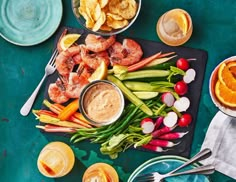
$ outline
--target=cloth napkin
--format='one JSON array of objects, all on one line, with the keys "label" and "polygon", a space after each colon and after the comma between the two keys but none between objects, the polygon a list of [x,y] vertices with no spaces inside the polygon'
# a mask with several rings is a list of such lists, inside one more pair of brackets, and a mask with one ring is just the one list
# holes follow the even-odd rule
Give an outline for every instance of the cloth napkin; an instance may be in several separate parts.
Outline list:
[{"label": "cloth napkin", "polygon": [[206,134],[204,141],[202,145],[202,149],[206,148],[210,148],[212,151],[212,156],[209,158],[202,161],[201,163],[206,164],[212,164],[214,165],[216,170],[232,178],[236,179],[236,119],[226,115],[220,111],[214,116],[214,117],[211,122]]}]

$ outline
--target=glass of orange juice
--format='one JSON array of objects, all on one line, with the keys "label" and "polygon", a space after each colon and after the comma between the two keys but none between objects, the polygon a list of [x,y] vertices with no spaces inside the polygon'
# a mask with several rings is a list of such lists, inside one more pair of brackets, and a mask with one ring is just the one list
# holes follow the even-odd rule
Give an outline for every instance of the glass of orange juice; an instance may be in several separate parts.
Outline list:
[{"label": "glass of orange juice", "polygon": [[178,46],[183,44],[188,41],[192,34],[193,29],[192,20],[190,16],[185,10],[181,9],[172,9],[161,16],[158,21],[156,27],[157,33],[162,42],[163,42],[168,45],[173,46]]},{"label": "glass of orange juice", "polygon": [[69,173],[73,167],[74,166],[75,158],[74,154],[71,148],[66,144],[62,142],[51,142],[44,147],[40,153],[37,161],[37,165],[40,172],[45,176],[53,178],[61,177]]}]

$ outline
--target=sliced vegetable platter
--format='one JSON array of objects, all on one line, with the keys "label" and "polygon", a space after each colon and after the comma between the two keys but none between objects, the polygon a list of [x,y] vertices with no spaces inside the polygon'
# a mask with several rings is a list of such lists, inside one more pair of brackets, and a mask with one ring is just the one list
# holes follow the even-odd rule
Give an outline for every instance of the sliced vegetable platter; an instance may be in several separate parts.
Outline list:
[{"label": "sliced vegetable platter", "polygon": [[[185,47],[181,46],[182,47],[171,47],[158,42],[145,40],[140,39],[132,37],[125,37],[118,34],[116,38],[120,43],[125,38],[129,38],[134,40],[139,43],[143,51],[143,58],[148,57],[155,54],[158,52],[166,53],[173,52],[178,56],[172,59],[176,60],[180,58],[185,58],[189,60],[190,67],[196,71],[196,75],[193,82],[189,83],[187,93],[183,95],[190,100],[190,106],[186,111],[191,115],[192,119],[191,123],[185,127],[176,127],[172,132],[179,133],[187,133],[182,138],[173,140],[172,144],[174,143],[179,145],[174,146],[169,149],[161,151],[160,154],[168,154],[177,155],[185,157],[189,157],[190,153],[193,135],[195,126],[197,119],[198,108],[201,94],[202,84],[204,77],[205,70],[207,59],[207,55],[206,51],[202,50]],[[55,44],[55,48],[61,34],[65,28],[68,30],[68,33],[78,33],[82,35],[77,42],[79,44],[84,42],[85,38],[89,32],[84,31],[86,30],[72,28],[68,27],[63,27],[58,33],[56,37]],[[49,76],[47,81],[45,90],[44,99],[51,101],[50,100],[48,94],[48,88],[51,83],[55,82],[58,77],[58,73],[56,71],[53,75]],[[142,147],[137,147],[136,149],[140,150],[151,151]],[[42,109],[49,109],[43,105],[42,105]],[[129,104],[129,101],[126,101],[127,105]],[[66,133],[65,136],[69,136]],[[69,102],[65,103],[68,104]]]}]

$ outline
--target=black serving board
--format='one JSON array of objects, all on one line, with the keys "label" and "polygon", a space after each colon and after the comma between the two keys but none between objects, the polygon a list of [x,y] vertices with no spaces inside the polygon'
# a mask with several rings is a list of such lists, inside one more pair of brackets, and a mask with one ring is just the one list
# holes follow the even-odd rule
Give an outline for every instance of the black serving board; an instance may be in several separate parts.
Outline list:
[{"label": "black serving board", "polygon": [[[199,104],[202,86],[207,60],[207,52],[203,50],[186,47],[181,46],[175,47],[168,46],[162,43],[151,41],[129,37],[124,37],[120,35],[117,35],[116,39],[121,42],[125,38],[129,38],[133,39],[138,42],[141,46],[143,50],[143,57],[146,57],[152,55],[157,52],[162,51],[162,53],[171,52],[175,52],[179,57],[183,57],[187,59],[190,58],[196,58],[196,60],[191,60],[190,63],[191,68],[195,69],[196,73],[196,77],[194,81],[187,86],[189,86],[188,94],[184,95],[190,99],[190,108],[186,111],[192,115],[193,119],[192,123],[187,127],[182,128],[178,127],[173,131],[180,132],[184,132],[189,131],[187,135],[185,135],[182,139],[178,139],[182,142],[180,144],[175,146],[169,150],[160,154],[178,155],[184,157],[188,157],[190,156],[192,140],[193,138],[194,130],[197,119],[198,108]],[[68,33],[78,33],[82,34],[77,43],[84,43],[85,36],[89,33],[82,29],[71,28],[69,27],[63,27],[58,31],[55,42],[55,47],[58,40],[61,34],[65,28],[68,30]],[[50,100],[48,96],[48,92],[47,92],[49,84],[55,82],[58,77],[57,71],[54,74],[49,76],[46,85],[45,89],[44,98]],[[174,142],[179,142],[176,139]],[[44,110],[45,108],[43,105],[42,107]],[[141,148],[140,148],[140,150],[146,150]],[[69,136],[66,133],[65,136]]]}]

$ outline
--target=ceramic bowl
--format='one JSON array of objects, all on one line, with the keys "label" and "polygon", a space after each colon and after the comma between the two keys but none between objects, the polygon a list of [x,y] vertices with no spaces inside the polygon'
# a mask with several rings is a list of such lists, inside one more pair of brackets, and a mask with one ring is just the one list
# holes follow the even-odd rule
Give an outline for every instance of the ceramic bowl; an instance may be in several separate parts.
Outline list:
[{"label": "ceramic bowl", "polygon": [[216,106],[217,108],[218,106],[219,110],[228,115],[234,117],[236,117],[236,110],[231,108],[227,107],[220,102],[217,98],[215,92],[215,85],[218,79],[218,72],[219,68],[222,63],[228,63],[232,61],[236,61],[236,56],[231,56],[233,57],[230,57],[226,59],[219,63],[213,71],[210,78],[209,83],[209,90],[211,98],[213,102]]},{"label": "ceramic bowl", "polygon": [[129,21],[128,25],[120,29],[113,29],[110,31],[104,31],[102,30],[94,31],[91,29],[86,27],[85,22],[86,24],[86,22],[83,16],[80,14],[78,9],[80,5],[80,0],[72,0],[72,9],[75,16],[80,25],[85,29],[92,33],[104,36],[109,36],[121,33],[128,29],[136,20],[139,14],[141,7],[141,0],[135,0],[137,3],[137,8],[136,15],[131,19]]}]

